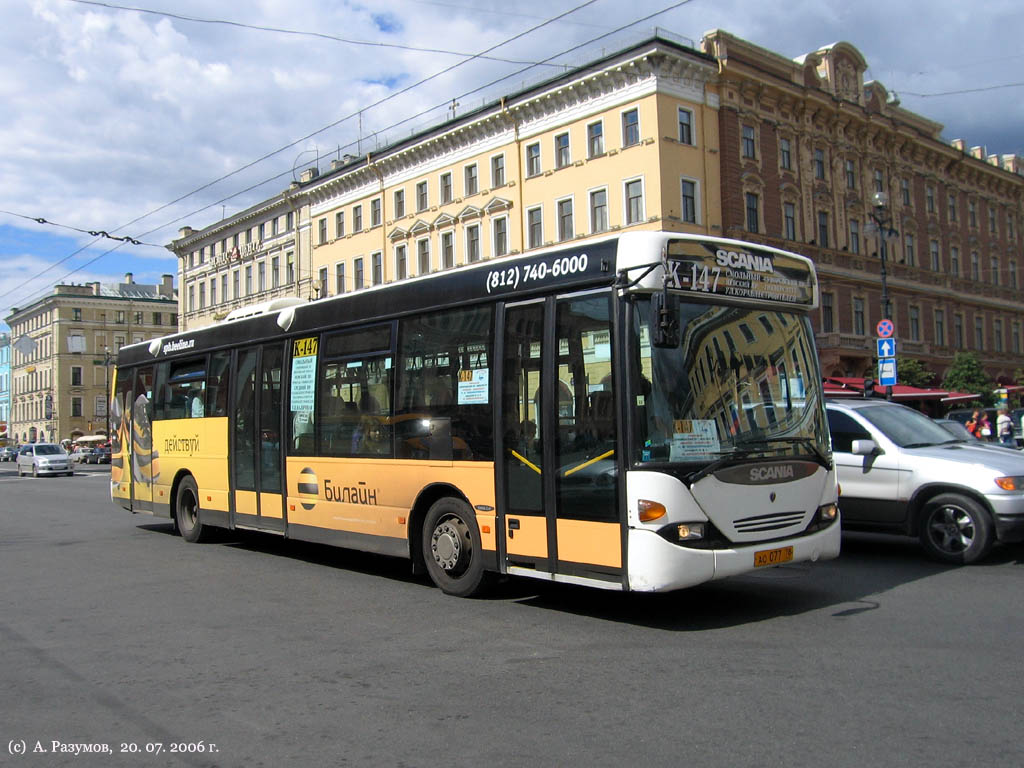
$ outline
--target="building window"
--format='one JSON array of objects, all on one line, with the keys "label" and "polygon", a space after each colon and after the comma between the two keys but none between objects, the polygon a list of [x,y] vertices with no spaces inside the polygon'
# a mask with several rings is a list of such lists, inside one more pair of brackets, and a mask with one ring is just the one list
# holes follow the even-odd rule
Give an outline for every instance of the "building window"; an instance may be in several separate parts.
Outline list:
[{"label": "building window", "polygon": [[635,108],[622,113],[622,141],[623,147],[627,147],[638,144],[640,140],[638,109]]},{"label": "building window", "polygon": [[990,234],[995,235],[997,232],[997,221],[996,212],[992,205],[988,203],[987,209]]},{"label": "building window", "polygon": [[72,321],[82,321],[82,312],[81,308],[72,308]]},{"label": "building window", "polygon": [[[152,324],[156,326],[162,325],[162,313],[158,312],[154,312],[152,315]],[[101,348],[104,344],[100,344],[99,347]],[[212,289],[210,293],[213,293]]]},{"label": "building window", "polygon": [[525,148],[526,156],[526,173],[527,177],[538,176],[541,172],[541,159],[540,152],[541,148],[539,143],[534,143],[529,145]]},{"label": "building window", "polygon": [[883,192],[885,187],[884,178],[884,172],[880,169],[874,169],[874,187],[876,192]]},{"label": "building window", "polygon": [[353,206],[352,210],[353,234],[363,231],[363,216],[362,205],[361,204]]},{"label": "building window", "polygon": [[[270,280],[271,288],[277,288],[280,284],[280,260],[278,256],[274,256],[271,260]],[[227,301],[226,291],[222,289],[223,299]]]},{"label": "building window", "polygon": [[745,193],[746,227],[747,231],[754,233],[759,232],[759,198],[757,194],[753,193]]},{"label": "building window", "polygon": [[370,226],[375,227],[380,226],[382,222],[381,200],[378,198],[370,201]]},{"label": "building window", "polygon": [[394,213],[395,220],[405,217],[405,203],[404,190],[400,189],[394,191],[393,197]]},{"label": "building window", "polygon": [[395,247],[395,269],[396,279],[401,280],[406,279],[408,275],[407,254],[407,249],[406,245],[402,244]]},{"label": "building window", "polygon": [[359,290],[364,288],[364,264],[362,256],[354,259],[354,290]]},{"label": "building window", "polygon": [[252,270],[252,264],[245,266],[245,295],[247,296],[252,295],[253,291]]},{"label": "building window", "polygon": [[993,323],[993,328],[994,350],[997,353],[1003,353],[1003,331],[1002,320],[996,319]]},{"label": "building window", "polygon": [[852,159],[845,159],[845,169],[846,187],[849,189],[857,189],[856,162]]},{"label": "building window", "polygon": [[291,284],[295,282],[296,278],[294,258],[294,252],[286,252],[286,284]]},{"label": "building window", "polygon": [[318,280],[316,288],[318,292],[319,298],[323,298],[329,295],[328,276],[328,268],[326,266],[319,268],[318,275]]},{"label": "building window", "polygon": [[1011,333],[1012,335],[1012,350],[1014,354],[1021,354],[1021,327],[1019,321],[1013,321]]},{"label": "building window", "polygon": [[957,212],[956,197],[955,193],[950,193],[948,196],[948,204],[949,222],[957,222]]},{"label": "building window", "polygon": [[971,278],[976,281],[981,281],[980,270],[980,265],[979,256],[977,251],[972,251],[970,257],[971,265]]},{"label": "building window", "polygon": [[344,237],[345,233],[345,213],[342,211],[336,213],[335,218],[335,230],[336,238]]},{"label": "building window", "polygon": [[199,309],[204,309],[206,305],[206,284],[204,280],[199,283]]},{"label": "building window", "polygon": [[417,211],[420,212],[425,211],[428,207],[428,189],[426,180],[416,184],[416,201]]},{"label": "building window", "polygon": [[76,418],[81,418],[83,414],[82,397],[78,396],[73,396],[71,399],[71,417]]},{"label": "building window", "polygon": [[279,232],[279,220],[276,216],[271,219],[271,236],[277,236]]},{"label": "building window", "polygon": [[588,156],[593,158],[604,154],[603,122],[596,122],[587,125]]},{"label": "building window", "polygon": [[590,203],[589,207],[590,213],[590,217],[591,233],[597,233],[608,231],[608,222],[607,189],[591,190],[589,197]]},{"label": "building window", "polygon": [[954,246],[950,250],[950,255],[951,259],[950,264],[950,271],[952,275],[959,277],[960,275],[960,264],[959,251],[958,247]]},{"label": "building window", "polygon": [[858,254],[860,253],[860,236],[859,221],[855,219],[851,219],[849,222],[849,245],[848,245],[850,252]]},{"label": "building window", "polygon": [[210,305],[214,307],[217,303],[217,285],[216,278],[211,278],[209,286],[210,288]]},{"label": "building window", "polygon": [[637,179],[625,183],[625,192],[627,219],[626,224],[633,224],[642,223],[645,217],[643,195],[643,189],[642,180]]},{"label": "building window", "polygon": [[195,311],[196,308],[195,303],[195,287],[193,283],[188,286],[188,311],[191,312]]},{"label": "building window", "polygon": [[440,200],[441,204],[447,204],[452,202],[453,196],[453,190],[452,175],[449,171],[440,175]]},{"label": "building window", "polygon": [[557,211],[558,233],[558,240],[563,241],[574,238],[573,213],[573,199],[559,200],[556,205]]},{"label": "building window", "polygon": [[143,312],[138,311],[134,313],[134,323],[137,325],[143,325]]},{"label": "building window", "polygon": [[81,366],[71,366],[71,386],[82,386],[82,370],[83,370]]},{"label": "building window", "polygon": [[697,187],[696,182],[684,178],[681,182],[681,218],[684,222],[697,224]]},{"label": "building window", "polygon": [[824,151],[817,147],[814,151],[814,158],[813,163],[815,179],[821,180],[825,180],[825,162]]},{"label": "building window", "polygon": [[824,333],[830,333],[834,331],[834,297],[832,293],[822,293],[822,329]]},{"label": "building window", "polygon": [[384,280],[383,275],[382,252],[377,252],[372,254],[371,255],[371,279],[373,285],[381,285]]},{"label": "building window", "polygon": [[964,349],[964,340],[963,317],[960,313],[959,314],[954,315],[954,343],[957,349]]},{"label": "building window", "polygon": [[542,209],[538,207],[527,211],[528,248],[535,248],[540,247],[543,243],[543,230]]},{"label": "building window", "polygon": [[336,264],[335,270],[336,292],[337,296],[346,292],[345,263],[340,262]]},{"label": "building window", "polygon": [[257,263],[257,283],[259,292],[263,292],[267,289],[266,276],[266,262],[262,260]]},{"label": "building window", "polygon": [[560,169],[569,165],[571,161],[570,153],[569,136],[568,132],[554,136],[555,167]]},{"label": "building window", "polygon": [[926,188],[926,212],[933,215],[936,211],[936,191],[934,186],[928,185]]},{"label": "building window", "polygon": [[912,306],[909,310],[910,338],[914,341],[920,341],[920,308]]},{"label": "building window", "polygon": [[1018,289],[1017,269],[1015,261],[1012,260],[1008,262],[1008,272],[1010,287],[1014,289]]},{"label": "building window", "polygon": [[916,266],[915,238],[913,234],[909,233],[905,235],[904,250],[904,258],[906,266]]},{"label": "building window", "polygon": [[318,222],[318,244],[322,245],[328,242],[327,218],[321,218]]},{"label": "building window", "polygon": [[493,252],[494,256],[505,256],[508,252],[508,221],[507,217],[501,217],[493,220],[492,224],[493,234]]},{"label": "building window", "polygon": [[431,268],[430,259],[430,255],[429,240],[424,239],[417,241],[418,274],[423,275],[428,274]]},{"label": "building window", "polygon": [[792,170],[792,158],[791,141],[787,138],[782,138],[780,141],[780,164],[782,169],[787,170]]},{"label": "building window", "polygon": [[690,145],[695,145],[693,127],[693,114],[689,109],[679,108],[677,112],[678,116],[678,141],[683,144]]},{"label": "building window", "polygon": [[930,262],[932,271],[937,272],[941,270],[940,257],[940,250],[939,243],[936,239],[929,242]]},{"label": "building window", "polygon": [[501,187],[505,185],[505,159],[503,154],[491,157],[491,188]]},{"label": "building window", "polygon": [[796,225],[795,204],[790,202],[783,203],[784,225],[784,238],[791,241],[796,241]]},{"label": "building window", "polygon": [[441,234],[440,242],[441,244],[441,269],[447,269],[453,267],[455,262],[454,247],[454,237],[453,232],[449,231]]},{"label": "building window", "polygon": [[742,157],[752,159],[756,159],[755,150],[755,130],[753,126],[747,125],[742,125]]},{"label": "building window", "polygon": [[222,301],[226,303],[230,300],[228,293],[228,275],[224,273],[221,277],[221,293]]},{"label": "building window", "polygon": [[945,314],[943,309],[935,309],[934,314],[935,340],[936,346],[945,346]]},{"label": "building window", "polygon": [[824,211],[819,211],[817,215],[818,225],[818,244],[820,247],[827,248],[829,247],[829,220],[828,213]]},{"label": "building window", "polygon": [[901,197],[904,206],[911,206],[911,193],[909,180],[903,177],[900,181]]},{"label": "building window", "polygon": [[979,316],[975,316],[975,349],[981,352],[984,348],[984,329],[983,318]]},{"label": "building window", "polygon": [[479,190],[478,169],[477,163],[464,167],[464,196],[468,196],[476,194]]},{"label": "building window", "polygon": [[853,298],[853,330],[856,335],[865,335],[865,329],[864,300],[861,298]]},{"label": "building window", "polygon": [[977,228],[977,205],[975,200],[968,200],[968,223],[971,228]]},{"label": "building window", "polygon": [[1000,270],[999,265],[999,260],[998,256],[992,256],[990,259],[990,280],[993,285],[999,285],[999,274]]},{"label": "building window", "polygon": [[480,230],[479,225],[466,226],[466,263],[472,263],[480,260]]}]

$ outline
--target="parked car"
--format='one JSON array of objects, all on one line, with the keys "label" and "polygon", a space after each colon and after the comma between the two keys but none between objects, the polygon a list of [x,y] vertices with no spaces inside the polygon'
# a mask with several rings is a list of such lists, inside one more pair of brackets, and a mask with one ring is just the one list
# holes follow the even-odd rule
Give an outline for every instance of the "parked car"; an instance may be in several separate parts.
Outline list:
[{"label": "parked car", "polygon": [[109,446],[99,446],[94,448],[90,451],[86,461],[92,464],[107,464],[111,463],[111,450]]},{"label": "parked car", "polygon": [[88,458],[92,449],[85,446],[76,446],[70,451],[69,458],[72,463],[88,463]]},{"label": "parked car", "polygon": [[0,461],[7,462],[14,461],[17,454],[17,451],[13,448],[9,446],[4,447],[0,448]]},{"label": "parked car", "polygon": [[961,422],[950,419],[937,418],[933,420],[958,440],[974,446],[999,451],[1008,451],[1019,456],[1024,456],[1019,449],[1005,446],[998,442],[992,442],[975,437]]},{"label": "parked car", "polygon": [[17,470],[19,478],[28,471],[34,476],[48,474],[64,474],[71,476],[73,472],[68,454],[64,450],[59,444],[45,443],[24,444],[19,450],[17,458]]},{"label": "parked car", "polygon": [[893,532],[919,537],[924,550],[939,560],[954,563],[972,563],[984,557],[996,541],[1013,542],[1024,541],[1024,454],[1010,449],[997,450],[958,439],[922,413],[895,403],[879,400],[829,401],[826,406],[835,462],[841,489],[840,504],[844,528]]}]

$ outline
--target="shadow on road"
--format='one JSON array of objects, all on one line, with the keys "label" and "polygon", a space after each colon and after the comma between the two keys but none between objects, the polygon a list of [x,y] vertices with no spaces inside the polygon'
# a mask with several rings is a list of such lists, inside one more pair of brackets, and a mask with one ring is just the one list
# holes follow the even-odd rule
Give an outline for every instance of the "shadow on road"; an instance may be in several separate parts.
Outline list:
[{"label": "shadow on road", "polygon": [[[913,538],[860,533],[844,533],[842,555],[836,560],[814,564],[805,563],[772,568],[679,591],[659,594],[622,593],[523,578],[503,579],[484,596],[485,601],[507,601],[524,606],[673,631],[689,632],[751,624],[775,617],[833,608],[832,617],[840,621],[877,609],[888,590],[958,568],[929,560]],[[397,582],[435,589],[427,577],[412,575],[409,560],[291,540],[263,533],[225,530],[215,534],[217,544],[390,579]],[[997,546],[985,561],[967,568],[982,569],[1024,563],[1024,545]],[[171,523],[139,525],[141,529],[175,536]]]}]

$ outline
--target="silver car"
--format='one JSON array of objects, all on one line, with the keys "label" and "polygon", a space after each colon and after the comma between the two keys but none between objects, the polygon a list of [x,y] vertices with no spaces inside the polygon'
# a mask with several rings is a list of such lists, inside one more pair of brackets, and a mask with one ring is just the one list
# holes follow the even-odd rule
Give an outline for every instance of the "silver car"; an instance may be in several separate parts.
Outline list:
[{"label": "silver car", "polygon": [[827,402],[827,414],[841,490],[840,501],[844,528],[895,532],[919,537],[925,550],[944,562],[971,563],[984,557],[996,541],[1017,542],[1024,540],[1024,453],[1012,450],[996,450],[962,441],[918,411],[891,402],[876,400]]},{"label": "silver car", "polygon": [[28,472],[37,477],[46,474],[65,474],[71,477],[73,473],[68,455],[60,444],[44,443],[34,443],[21,446],[17,458],[17,470],[19,478]]}]

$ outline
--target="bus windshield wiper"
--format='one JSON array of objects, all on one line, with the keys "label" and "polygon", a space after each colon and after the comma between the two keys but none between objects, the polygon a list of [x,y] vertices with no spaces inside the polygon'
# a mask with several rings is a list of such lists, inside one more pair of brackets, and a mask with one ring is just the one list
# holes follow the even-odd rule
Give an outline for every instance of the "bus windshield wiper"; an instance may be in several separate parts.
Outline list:
[{"label": "bus windshield wiper", "polygon": [[816,459],[824,468],[829,469],[832,467],[828,457],[815,442],[811,437],[800,437],[780,436],[754,440],[743,441],[740,445],[744,447],[756,445],[766,447],[773,443],[777,443],[801,445],[805,447],[814,455]]},{"label": "bus windshield wiper", "polygon": [[713,473],[725,465],[737,459],[745,458],[751,455],[754,451],[750,449],[737,448],[729,453],[724,455],[686,476],[686,481],[690,486],[703,478]]}]

